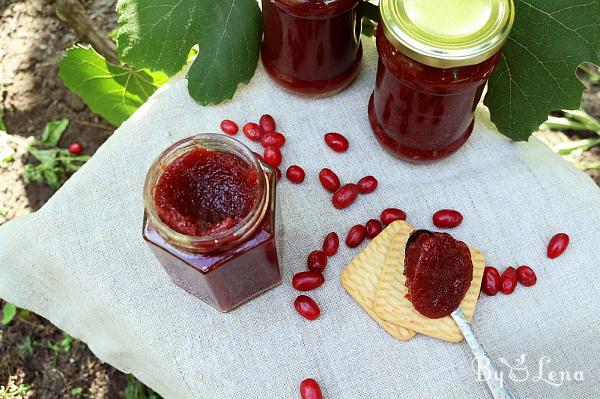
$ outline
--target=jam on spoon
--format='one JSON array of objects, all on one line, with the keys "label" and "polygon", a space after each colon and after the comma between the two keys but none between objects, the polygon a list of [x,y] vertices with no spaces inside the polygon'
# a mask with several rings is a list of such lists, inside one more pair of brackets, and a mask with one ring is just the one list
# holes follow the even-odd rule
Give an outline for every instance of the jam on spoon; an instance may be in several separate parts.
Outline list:
[{"label": "jam on spoon", "polygon": [[465,243],[457,240],[447,233],[435,233],[425,230],[417,230],[411,234],[407,242],[405,252],[405,267],[406,285],[408,289],[407,298],[418,312],[429,319],[437,319],[448,316],[452,316],[462,333],[474,356],[492,394],[495,399],[514,399],[512,392],[504,382],[487,353],[476,337],[467,318],[459,307],[469,288],[473,278],[473,266],[469,248]]},{"label": "jam on spoon", "polygon": [[465,243],[457,240],[447,233],[435,233],[425,230],[417,230],[412,234],[407,243],[405,253],[405,267],[404,271],[408,292],[406,296],[420,314],[431,319],[437,319],[448,316],[458,307],[464,298],[470,286],[473,276],[473,266],[469,248]]}]

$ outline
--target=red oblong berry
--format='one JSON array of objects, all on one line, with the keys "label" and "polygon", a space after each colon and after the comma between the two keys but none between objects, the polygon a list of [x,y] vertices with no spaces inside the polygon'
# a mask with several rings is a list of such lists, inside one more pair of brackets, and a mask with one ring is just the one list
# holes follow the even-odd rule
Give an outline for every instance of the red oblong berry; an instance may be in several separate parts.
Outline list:
[{"label": "red oblong berry", "polygon": [[403,211],[399,209],[395,208],[388,208],[384,210],[383,210],[380,216],[380,218],[381,222],[385,225],[389,225],[394,222],[400,220],[406,220],[406,213]]},{"label": "red oblong berry", "polygon": [[501,278],[500,274],[496,268],[488,266],[484,268],[484,272],[483,276],[481,289],[486,295],[491,296],[495,296],[501,288]]},{"label": "red oblong berry", "polygon": [[461,224],[463,220],[463,217],[461,213],[455,210],[449,209],[443,209],[434,213],[432,219],[435,226],[442,228],[452,228],[457,226]]},{"label": "red oblong berry", "polygon": [[274,119],[271,115],[267,114],[261,116],[259,123],[261,127],[265,133],[271,132],[275,132],[276,128],[276,123]]},{"label": "red oblong berry", "polygon": [[264,149],[263,157],[266,163],[274,168],[279,166],[281,164],[282,160],[282,155],[280,150],[278,147],[270,146]]},{"label": "red oblong berry", "polygon": [[310,378],[311,379],[306,379],[302,381],[300,385],[300,389],[301,399],[321,399],[323,398],[320,386],[314,379]]},{"label": "red oblong berry", "polygon": [[309,291],[319,287],[323,284],[325,280],[323,275],[320,273],[309,271],[307,272],[301,272],[294,275],[292,280],[292,284],[295,289],[299,291]]},{"label": "red oblong berry", "polygon": [[223,132],[229,135],[236,135],[239,131],[239,126],[234,122],[230,120],[226,119],[221,122],[220,127]]},{"label": "red oblong berry", "polygon": [[517,276],[518,282],[527,287],[534,286],[537,282],[537,277],[533,269],[526,265],[522,265],[517,268]]},{"label": "red oblong berry", "polygon": [[320,315],[320,309],[317,303],[311,298],[305,295],[299,295],[294,302],[295,308],[300,315],[305,318],[311,321],[317,319]]},{"label": "red oblong berry", "polygon": [[288,168],[288,169],[286,173],[286,177],[293,183],[298,184],[302,183],[305,179],[305,173],[303,169],[299,166],[297,165],[293,165]]},{"label": "red oblong berry", "polygon": [[368,194],[374,192],[378,186],[378,182],[376,178],[372,176],[366,176],[359,180],[357,184],[358,190],[360,194]]},{"label": "red oblong berry", "polygon": [[277,182],[279,182],[282,176],[282,173],[280,168],[279,167],[275,167],[276,177]]},{"label": "red oblong berry", "polygon": [[263,147],[274,146],[280,148],[284,146],[286,141],[286,139],[284,135],[278,132],[267,132],[269,133],[264,133],[261,138],[261,144]]},{"label": "red oblong berry", "polygon": [[350,248],[354,248],[360,245],[364,240],[366,236],[366,230],[365,226],[361,225],[354,225],[349,231],[346,237],[345,244]]},{"label": "red oblong berry", "polygon": [[262,129],[258,124],[251,122],[244,125],[243,130],[244,133],[247,138],[252,141],[258,142],[262,141],[261,140],[263,133]]},{"label": "red oblong berry", "polygon": [[322,251],[312,251],[308,256],[307,260],[307,264],[308,270],[314,272],[321,273],[326,269],[328,259],[326,254]]},{"label": "red oblong berry", "polygon": [[371,239],[375,238],[376,236],[380,234],[383,229],[382,225],[380,221],[376,219],[370,219],[366,224],[366,235]]},{"label": "red oblong berry", "polygon": [[82,145],[79,143],[71,143],[68,148],[68,152],[73,155],[79,155],[82,153],[83,149]]},{"label": "red oblong berry", "polygon": [[553,259],[557,258],[565,252],[568,246],[570,241],[570,237],[565,233],[559,233],[554,235],[550,241],[547,248],[547,254],[548,258]]},{"label": "red oblong berry", "polygon": [[344,152],[348,150],[349,144],[348,140],[342,135],[334,132],[329,132],[324,137],[325,142],[330,148],[336,152]]},{"label": "red oblong berry", "polygon": [[327,234],[324,240],[323,245],[323,251],[326,255],[330,257],[335,255],[337,252],[339,248],[339,237],[337,233],[333,232],[332,232],[328,234]]},{"label": "red oblong berry", "polygon": [[350,183],[343,186],[336,191],[332,197],[332,203],[336,209],[343,209],[349,206],[354,203],[359,194],[357,186],[352,183]]},{"label": "red oblong berry", "polygon": [[329,168],[325,168],[320,171],[319,175],[319,179],[322,185],[327,191],[334,192],[340,188],[341,184],[339,177]]},{"label": "red oblong berry", "polygon": [[515,268],[509,267],[502,273],[501,278],[501,285],[500,287],[503,294],[508,295],[512,294],[516,288],[517,284],[517,272]]}]

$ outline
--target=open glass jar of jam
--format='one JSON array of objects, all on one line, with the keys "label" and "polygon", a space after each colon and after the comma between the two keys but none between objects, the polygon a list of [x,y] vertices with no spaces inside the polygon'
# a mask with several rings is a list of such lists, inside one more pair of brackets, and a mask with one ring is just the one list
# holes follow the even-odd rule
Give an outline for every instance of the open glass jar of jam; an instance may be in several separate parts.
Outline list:
[{"label": "open glass jar of jam", "polygon": [[217,134],[203,134],[182,140],[165,150],[150,168],[145,182],[144,195],[145,211],[143,236],[166,271],[176,285],[223,312],[229,311],[279,284],[281,280],[277,249],[276,200],[276,175],[274,170],[259,160],[251,150],[233,138]]},{"label": "open glass jar of jam", "polygon": [[357,14],[357,7],[362,0],[262,0],[264,35],[261,54],[264,66],[269,75],[281,86],[298,94],[309,96],[324,96],[334,94],[349,85],[359,73],[362,50],[360,38],[361,28],[361,21]]},{"label": "open glass jar of jam", "polygon": [[379,59],[375,89],[369,104],[369,118],[375,135],[384,148],[400,158],[415,161],[440,159],[452,154],[466,142],[473,129],[475,108],[480,100],[485,86],[501,57],[501,49],[507,38],[514,20],[514,5],[512,0],[380,0],[381,21],[377,34],[377,44]]}]

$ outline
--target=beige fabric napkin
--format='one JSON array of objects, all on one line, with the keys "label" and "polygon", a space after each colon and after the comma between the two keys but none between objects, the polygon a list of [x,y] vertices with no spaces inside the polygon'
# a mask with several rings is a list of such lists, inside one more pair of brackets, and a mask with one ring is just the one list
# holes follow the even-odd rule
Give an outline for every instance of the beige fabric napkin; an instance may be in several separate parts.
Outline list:
[{"label": "beige fabric napkin", "polygon": [[[185,79],[174,79],[157,93],[101,147],[95,156],[38,212],[0,227],[0,296],[45,317],[74,336],[85,341],[101,359],[135,375],[166,398],[297,398],[299,381],[310,376],[319,380],[327,398],[487,398],[487,388],[472,372],[470,351],[462,344],[451,344],[420,336],[406,343],[394,340],[374,322],[340,286],[339,271],[360,251],[343,248],[327,267],[325,285],[311,294],[322,307],[322,318],[312,323],[297,316],[292,304],[296,294],[290,286],[291,276],[305,267],[306,254],[320,246],[325,233],[335,230],[343,236],[350,226],[377,216],[384,207],[395,206],[405,209],[413,226],[432,229],[431,214],[440,207],[461,209],[466,221],[452,233],[483,251],[489,263],[500,268],[527,263],[536,269],[540,283],[531,289],[519,287],[513,296],[481,297],[473,326],[494,359],[501,357],[514,368],[513,375],[522,379],[515,361],[525,354],[529,375],[524,382],[508,382],[520,398],[600,398],[598,363],[600,322],[598,276],[600,261],[600,191],[586,176],[558,158],[537,141],[515,145],[479,122],[469,143],[452,158],[425,167],[403,163],[385,154],[373,139],[367,118],[367,103],[374,84],[376,54],[373,43],[367,39],[363,71],[353,86],[332,98],[309,100],[284,93],[266,77],[261,67],[249,85],[240,89],[233,101],[203,109],[188,96]],[[280,256],[285,283],[230,314],[221,314],[173,285],[142,239],[142,188],[146,172],[154,158],[171,143],[195,133],[218,131],[220,121],[226,117],[240,122],[257,119],[263,113],[273,113],[288,140],[283,168],[296,163],[306,168],[307,181],[298,187],[282,179],[280,197],[285,234]],[[344,181],[355,181],[370,173],[380,180],[380,188],[342,212],[334,209],[316,177],[322,167],[333,167]],[[554,232],[568,231],[573,243],[565,255],[553,262],[545,257],[545,245]],[[352,142],[347,154],[335,154],[321,143],[326,131],[342,131]],[[571,381],[557,387],[539,378],[540,360],[544,379],[552,371],[582,372],[586,381]],[[498,360],[508,379],[510,368]]]}]

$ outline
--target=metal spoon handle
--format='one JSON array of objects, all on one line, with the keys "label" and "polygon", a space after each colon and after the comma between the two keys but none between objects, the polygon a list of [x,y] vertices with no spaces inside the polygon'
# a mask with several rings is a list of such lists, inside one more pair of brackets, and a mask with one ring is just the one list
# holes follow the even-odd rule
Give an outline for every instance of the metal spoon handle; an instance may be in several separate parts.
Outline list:
[{"label": "metal spoon handle", "polygon": [[504,384],[503,379],[492,362],[484,348],[480,343],[471,327],[470,323],[461,309],[457,308],[451,315],[461,331],[474,356],[477,361],[479,370],[483,375],[492,394],[495,399],[514,399],[512,392],[508,386]]}]

